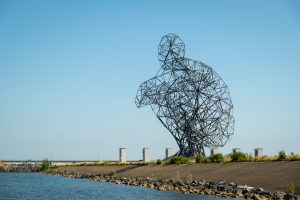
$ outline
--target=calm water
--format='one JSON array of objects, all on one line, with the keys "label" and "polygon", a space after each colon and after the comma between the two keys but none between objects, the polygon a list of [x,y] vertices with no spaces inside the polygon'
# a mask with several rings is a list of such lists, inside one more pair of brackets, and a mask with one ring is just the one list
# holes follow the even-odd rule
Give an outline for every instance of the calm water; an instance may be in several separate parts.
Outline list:
[{"label": "calm water", "polygon": [[111,183],[104,183],[81,179],[75,179],[51,176],[41,174],[21,173],[0,173],[0,199],[2,200],[23,199],[33,200],[57,199],[61,200],[70,199],[74,200],[81,199],[87,199],[92,200],[96,199],[135,200],[143,199],[160,200],[196,200],[194,199],[212,200],[221,199],[211,196],[189,195],[185,195],[177,192],[169,191],[160,191],[138,187],[122,185],[118,185]]}]

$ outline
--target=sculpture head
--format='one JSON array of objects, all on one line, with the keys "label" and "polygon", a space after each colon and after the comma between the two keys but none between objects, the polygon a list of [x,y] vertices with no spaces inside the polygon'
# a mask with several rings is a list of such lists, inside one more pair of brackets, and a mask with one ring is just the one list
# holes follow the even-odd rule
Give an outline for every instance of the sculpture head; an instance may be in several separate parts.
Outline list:
[{"label": "sculpture head", "polygon": [[174,34],[171,33],[166,35],[161,39],[158,49],[158,58],[162,68],[165,70],[171,70],[175,61],[179,58],[183,58],[185,55],[185,45],[181,39],[180,38],[180,37]]}]

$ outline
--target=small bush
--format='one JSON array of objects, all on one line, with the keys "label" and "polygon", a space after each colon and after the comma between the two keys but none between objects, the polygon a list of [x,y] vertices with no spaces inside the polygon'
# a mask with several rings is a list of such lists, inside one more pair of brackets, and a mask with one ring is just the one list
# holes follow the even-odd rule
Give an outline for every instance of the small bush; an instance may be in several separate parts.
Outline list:
[{"label": "small bush", "polygon": [[172,157],[170,160],[170,164],[188,164],[189,162],[189,158],[182,156],[174,156],[176,157]]},{"label": "small bush", "polygon": [[287,187],[287,193],[291,194],[295,194],[296,193],[296,189],[294,184],[290,183],[292,184],[288,184]]},{"label": "small bush", "polygon": [[248,153],[244,154],[246,155],[246,161],[251,162],[255,160],[252,153]]},{"label": "small bush", "polygon": [[285,151],[281,150],[282,151],[279,151],[278,155],[278,159],[279,161],[286,160],[287,159],[287,155],[286,155]]},{"label": "small bush", "polygon": [[49,161],[47,160],[49,159],[44,159],[42,162],[41,170],[45,171],[50,169],[50,165],[51,165]]},{"label": "small bush", "polygon": [[208,161],[206,157],[202,155],[199,155],[195,158],[195,162],[198,163],[207,163]]},{"label": "small bush", "polygon": [[224,158],[222,154],[216,154],[211,156],[210,155],[209,159],[211,162],[216,163],[220,163],[224,161]]},{"label": "small bush", "polygon": [[289,161],[300,161],[300,155],[291,155],[287,158],[288,160]]},{"label": "small bush", "polygon": [[181,182],[181,179],[180,178],[176,176],[177,177],[172,177],[171,181],[173,182],[171,183],[177,183]]},{"label": "small bush", "polygon": [[189,174],[185,179],[186,182],[190,184],[193,180],[192,174]]},{"label": "small bush", "polygon": [[242,162],[247,160],[246,154],[245,154],[241,152],[237,152],[232,154],[231,155],[231,160],[234,162]]},{"label": "small bush", "polygon": [[177,174],[174,178],[173,176],[171,180],[173,184],[176,183],[182,182],[179,175],[179,171],[177,171]]},{"label": "small bush", "polygon": [[265,155],[260,157],[255,157],[254,160],[256,162],[265,162],[272,161],[272,157]]},{"label": "small bush", "polygon": [[157,158],[156,164],[158,165],[162,164],[162,160],[158,159]]}]

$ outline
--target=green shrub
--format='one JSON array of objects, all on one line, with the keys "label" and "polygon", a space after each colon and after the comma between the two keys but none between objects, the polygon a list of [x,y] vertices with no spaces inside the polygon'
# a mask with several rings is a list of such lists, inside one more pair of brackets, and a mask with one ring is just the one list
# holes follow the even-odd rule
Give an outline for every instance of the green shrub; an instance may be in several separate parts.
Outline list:
[{"label": "green shrub", "polygon": [[177,171],[177,174],[174,178],[173,176],[171,180],[172,182],[173,183],[178,183],[183,181],[180,179],[179,171]]},{"label": "green shrub", "polygon": [[177,177],[172,177],[171,181],[173,182],[171,183],[177,183],[181,182],[181,179],[180,178],[176,176]]},{"label": "green shrub", "polygon": [[214,163],[219,163],[224,162],[224,158],[222,154],[216,154],[211,156],[210,155],[209,160]]},{"label": "green shrub", "polygon": [[189,163],[189,158],[182,156],[174,156],[176,157],[172,157],[170,160],[170,164],[185,164]]},{"label": "green shrub", "polygon": [[231,160],[234,162],[240,162],[248,160],[247,159],[246,154],[245,154],[241,152],[236,152],[232,154],[231,155]]},{"label": "green shrub", "polygon": [[198,163],[207,163],[208,161],[206,157],[202,155],[198,155],[197,157],[196,155],[195,162]]},{"label": "green shrub", "polygon": [[294,184],[290,183],[292,184],[288,184],[287,187],[287,193],[291,194],[295,194],[296,193],[296,189]]},{"label": "green shrub", "polygon": [[49,161],[47,160],[49,159],[44,159],[42,162],[41,170],[45,171],[50,169],[50,165],[51,165]]},{"label": "green shrub", "polygon": [[255,160],[252,153],[248,153],[244,154],[246,155],[246,161],[251,162]]},{"label": "green shrub", "polygon": [[280,150],[282,151],[279,151],[278,156],[278,160],[283,161],[281,160],[286,160],[287,158],[287,156],[284,150]]},{"label": "green shrub", "polygon": [[162,164],[162,160],[161,159],[157,159],[156,164],[158,165]]},{"label": "green shrub", "polygon": [[186,182],[190,184],[193,180],[192,174],[189,174],[185,179]]},{"label": "green shrub", "polygon": [[289,161],[300,161],[300,156],[298,155],[291,155],[286,159]]}]

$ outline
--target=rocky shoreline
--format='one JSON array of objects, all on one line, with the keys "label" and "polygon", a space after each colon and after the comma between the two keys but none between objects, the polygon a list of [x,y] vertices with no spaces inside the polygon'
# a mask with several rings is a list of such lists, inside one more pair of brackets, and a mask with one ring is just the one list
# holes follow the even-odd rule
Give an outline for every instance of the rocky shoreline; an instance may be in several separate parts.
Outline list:
[{"label": "rocky shoreline", "polygon": [[192,180],[192,179],[184,181],[180,179],[158,179],[146,177],[147,178],[138,178],[116,177],[112,174],[89,174],[71,171],[67,170],[53,169],[44,172],[39,170],[41,169],[36,166],[12,166],[4,168],[0,166],[0,172],[38,173],[42,173],[57,176],[61,176],[71,178],[87,179],[95,181],[104,182],[108,182],[118,184],[122,184],[134,186],[142,186],[146,188],[150,188],[163,191],[168,190],[180,192],[187,194],[212,195],[220,197],[242,198],[249,199],[260,200],[273,199],[277,200],[282,199],[297,200],[297,196],[282,192],[277,191],[272,193],[264,190],[263,188],[256,188],[245,185],[239,185],[233,182],[227,183],[224,179],[217,182],[208,182],[204,180]]},{"label": "rocky shoreline", "polygon": [[34,165],[24,165],[18,166],[11,165],[7,166],[0,166],[0,172],[7,172],[24,173],[32,173],[41,171],[41,170],[40,166]]},{"label": "rocky shoreline", "polygon": [[166,179],[162,179],[156,180],[148,177],[144,178],[129,178],[123,177],[121,178],[110,175],[100,174],[93,174],[93,175],[77,173],[71,171],[54,169],[43,173],[50,174],[56,176],[62,176],[72,178],[88,179],[90,180],[102,182],[108,182],[118,184],[122,184],[134,186],[141,186],[158,190],[169,190],[181,192],[185,194],[189,194],[212,195],[220,197],[242,198],[249,199],[261,200],[272,199],[293,199],[297,200],[297,196],[282,192],[277,192],[271,193],[266,191],[262,188],[256,188],[248,186],[244,186],[236,184],[232,182],[228,183],[227,184],[225,180],[221,180],[217,182],[207,182],[204,180],[199,181],[195,180],[185,181],[185,182],[178,180]]}]

